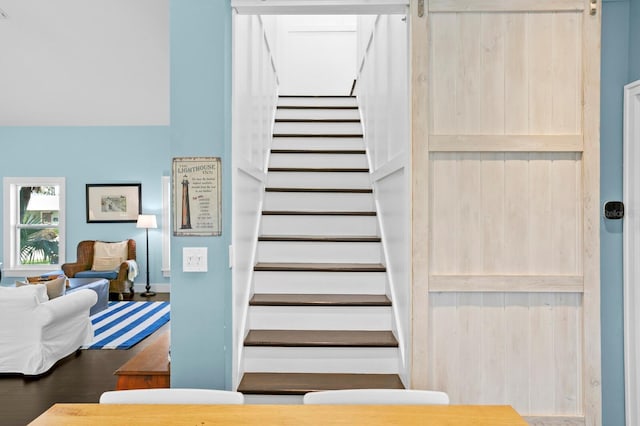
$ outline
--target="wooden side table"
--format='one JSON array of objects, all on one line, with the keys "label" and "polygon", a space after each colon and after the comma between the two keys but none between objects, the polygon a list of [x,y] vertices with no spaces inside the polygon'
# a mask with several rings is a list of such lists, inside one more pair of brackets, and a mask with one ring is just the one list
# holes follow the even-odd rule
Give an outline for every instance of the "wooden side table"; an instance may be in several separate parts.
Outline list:
[{"label": "wooden side table", "polygon": [[170,343],[170,333],[168,330],[154,342],[148,346],[116,370],[114,374],[118,376],[116,390],[157,388],[170,388],[170,363],[168,359],[168,355]]}]

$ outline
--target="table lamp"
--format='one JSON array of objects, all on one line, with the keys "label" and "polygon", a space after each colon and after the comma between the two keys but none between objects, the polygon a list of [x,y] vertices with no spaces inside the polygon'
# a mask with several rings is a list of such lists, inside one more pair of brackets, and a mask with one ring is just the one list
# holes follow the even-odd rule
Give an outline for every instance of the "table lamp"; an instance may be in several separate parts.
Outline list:
[{"label": "table lamp", "polygon": [[141,296],[148,297],[155,296],[157,293],[150,291],[150,279],[149,256],[149,249],[148,230],[151,228],[157,228],[156,215],[150,215],[140,214],[138,217],[136,227],[139,228],[144,228],[146,232],[146,283],[145,292],[141,293]]}]

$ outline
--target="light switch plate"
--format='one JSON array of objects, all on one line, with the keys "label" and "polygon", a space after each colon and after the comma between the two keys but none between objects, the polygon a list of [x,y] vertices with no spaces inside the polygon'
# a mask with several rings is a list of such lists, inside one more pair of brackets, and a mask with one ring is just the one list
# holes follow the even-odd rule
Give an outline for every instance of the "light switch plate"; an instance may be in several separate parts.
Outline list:
[{"label": "light switch plate", "polygon": [[208,272],[207,259],[207,247],[183,247],[183,272]]}]

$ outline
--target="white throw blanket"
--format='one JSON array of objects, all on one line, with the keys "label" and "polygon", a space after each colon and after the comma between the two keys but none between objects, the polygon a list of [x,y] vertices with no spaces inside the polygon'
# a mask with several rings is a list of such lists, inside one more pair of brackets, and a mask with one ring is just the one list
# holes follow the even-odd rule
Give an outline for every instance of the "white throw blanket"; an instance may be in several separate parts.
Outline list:
[{"label": "white throw blanket", "polygon": [[133,282],[137,276],[138,274],[138,269],[137,262],[134,260],[126,260],[126,261],[128,265],[128,280]]}]

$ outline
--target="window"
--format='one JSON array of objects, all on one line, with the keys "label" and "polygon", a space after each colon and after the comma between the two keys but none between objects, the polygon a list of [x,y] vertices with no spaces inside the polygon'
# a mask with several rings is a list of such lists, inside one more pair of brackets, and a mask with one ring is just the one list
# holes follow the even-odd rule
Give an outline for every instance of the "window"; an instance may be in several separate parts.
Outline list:
[{"label": "window", "polygon": [[4,198],[4,239],[4,257],[3,261],[4,271],[7,276],[17,276],[34,275],[58,269],[65,259],[65,220],[64,215],[65,199],[64,195],[65,183],[65,178],[3,178]]}]

